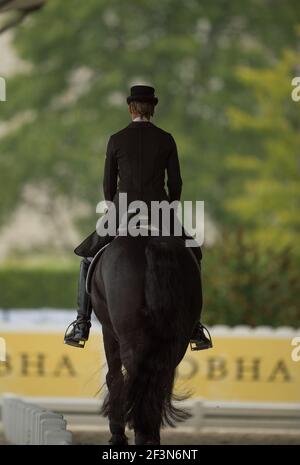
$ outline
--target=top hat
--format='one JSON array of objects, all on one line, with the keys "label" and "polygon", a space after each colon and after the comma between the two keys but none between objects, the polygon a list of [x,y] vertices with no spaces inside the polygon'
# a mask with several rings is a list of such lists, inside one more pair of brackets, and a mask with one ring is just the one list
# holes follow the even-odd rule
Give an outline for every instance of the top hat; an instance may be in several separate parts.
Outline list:
[{"label": "top hat", "polygon": [[154,103],[155,106],[158,102],[158,98],[154,96],[155,89],[154,88],[150,86],[140,85],[134,85],[136,86],[132,86],[130,90],[131,92],[130,96],[127,97],[127,102],[128,104],[133,101],[150,102]]}]

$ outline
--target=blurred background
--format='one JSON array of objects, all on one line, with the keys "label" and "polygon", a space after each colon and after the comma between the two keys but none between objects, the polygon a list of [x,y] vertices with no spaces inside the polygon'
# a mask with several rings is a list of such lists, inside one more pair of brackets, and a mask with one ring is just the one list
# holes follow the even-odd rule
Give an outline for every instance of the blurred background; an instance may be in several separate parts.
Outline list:
[{"label": "blurred background", "polygon": [[[159,100],[152,122],[173,134],[177,144],[183,177],[183,200],[205,200],[205,238],[202,264],[204,301],[202,321],[210,326],[243,327],[247,334],[263,334],[253,347],[264,362],[278,350],[277,337],[284,344],[266,371],[277,370],[282,378],[273,402],[300,402],[300,363],[290,360],[291,340],[299,328],[300,208],[300,103],[292,100],[292,79],[300,74],[300,5],[298,0],[190,0],[140,1],[130,0],[76,0],[65,2],[57,0],[0,0],[0,76],[6,80],[6,101],[0,101],[0,300],[2,332],[11,331],[12,326],[32,321],[36,331],[45,330],[46,324],[71,321],[74,315],[79,261],[73,253],[74,247],[93,229],[97,219],[95,210],[97,202],[102,199],[102,178],[106,145],[110,135],[130,123],[126,99],[131,85],[139,84],[153,85]],[[251,394],[230,396],[214,386],[206,398],[219,399],[268,401],[269,391],[257,397],[250,385]],[[15,388],[10,384],[10,390],[32,395],[32,388]],[[226,358],[222,345],[217,345],[220,328],[216,334],[216,350]],[[3,387],[10,376],[6,367],[2,372]],[[284,376],[291,376],[292,392],[284,382]],[[230,342],[230,333],[226,328],[224,338]],[[269,336],[256,330],[263,326]],[[76,362],[76,349],[72,349],[72,356]],[[245,340],[246,334],[241,332],[240,340]],[[284,368],[280,364],[285,355]],[[232,353],[238,353],[238,344]]]}]

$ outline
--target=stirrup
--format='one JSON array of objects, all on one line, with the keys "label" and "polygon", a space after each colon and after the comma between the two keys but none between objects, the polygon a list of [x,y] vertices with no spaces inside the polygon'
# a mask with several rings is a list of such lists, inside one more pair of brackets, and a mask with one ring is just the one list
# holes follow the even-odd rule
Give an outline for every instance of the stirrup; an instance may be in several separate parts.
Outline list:
[{"label": "stirrup", "polygon": [[[190,347],[192,351],[199,350],[203,350],[208,349],[213,347],[212,341],[210,333],[206,327],[201,323],[199,323],[200,328],[199,328],[202,333],[201,335],[202,339],[203,340],[200,339],[190,340]],[[204,328],[207,333],[209,337],[207,337],[204,332]]]},{"label": "stirrup", "polygon": [[[64,339],[64,344],[66,344],[74,347],[83,348],[85,347],[85,342],[88,340],[84,338],[83,338],[78,341],[74,339],[74,333],[76,325],[79,323],[77,319],[70,323],[65,332]],[[73,332],[71,332],[68,336],[68,331],[71,326],[73,327]]]}]

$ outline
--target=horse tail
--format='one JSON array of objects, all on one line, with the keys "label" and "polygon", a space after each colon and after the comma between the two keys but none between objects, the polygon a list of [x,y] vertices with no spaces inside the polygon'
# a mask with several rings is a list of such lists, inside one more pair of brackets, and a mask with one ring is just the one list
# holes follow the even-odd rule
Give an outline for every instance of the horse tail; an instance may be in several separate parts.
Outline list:
[{"label": "horse tail", "polygon": [[171,401],[186,399],[190,394],[180,395],[173,394],[174,381],[177,363],[182,358],[188,339],[185,318],[185,302],[182,263],[180,259],[185,251],[177,241],[169,238],[150,238],[145,250],[146,258],[145,285],[145,306],[143,310],[146,324],[146,331],[145,338],[147,345],[140,355],[135,374],[127,377],[126,384],[126,419],[129,426],[142,431],[150,431],[154,421],[159,427],[166,424],[174,427],[176,422],[183,421],[192,416],[186,409],[175,407]]}]

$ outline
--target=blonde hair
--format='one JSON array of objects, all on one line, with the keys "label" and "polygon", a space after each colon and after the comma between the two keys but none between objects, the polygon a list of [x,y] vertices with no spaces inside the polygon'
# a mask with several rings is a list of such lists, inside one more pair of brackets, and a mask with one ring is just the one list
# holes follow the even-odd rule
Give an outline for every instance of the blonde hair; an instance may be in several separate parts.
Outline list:
[{"label": "blonde hair", "polygon": [[154,115],[154,107],[155,107],[154,103],[150,102],[131,101],[129,104],[130,111],[140,115],[141,116],[145,116],[147,119],[151,119],[149,118]]}]

